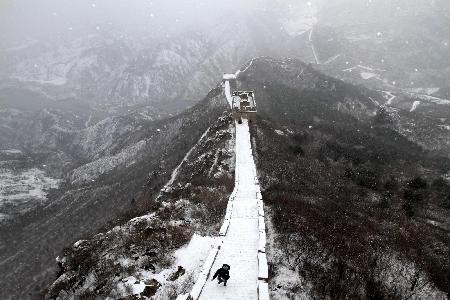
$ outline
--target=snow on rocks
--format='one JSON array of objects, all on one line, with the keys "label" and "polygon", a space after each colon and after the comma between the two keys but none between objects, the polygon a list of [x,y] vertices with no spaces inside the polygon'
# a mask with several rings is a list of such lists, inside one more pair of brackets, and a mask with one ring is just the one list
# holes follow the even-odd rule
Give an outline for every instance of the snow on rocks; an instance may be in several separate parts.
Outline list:
[{"label": "snow on rocks", "polygon": [[276,133],[279,135],[283,136],[284,135],[285,135],[283,131],[281,130],[276,129],[275,132]]},{"label": "snow on rocks", "polygon": [[[189,277],[198,276],[201,270],[202,265],[208,258],[209,252],[216,242],[216,238],[212,237],[202,236],[194,234],[190,242],[185,246],[175,251],[174,256],[175,260],[171,267],[162,270],[155,274],[147,271],[143,271],[134,276],[130,276],[122,280],[124,283],[119,283],[120,289],[131,289],[133,295],[142,295],[147,287],[151,287],[155,290],[153,293],[157,299],[163,299],[167,298],[168,289],[174,288],[173,285],[182,282],[176,282],[178,278],[174,278],[173,274],[184,275],[182,274],[188,273]],[[126,264],[126,259],[121,262]]]},{"label": "snow on rocks", "polygon": [[415,111],[420,104],[422,102],[418,101],[414,101],[410,110],[410,112],[411,112]]},{"label": "snow on rocks", "polygon": [[83,243],[88,242],[85,240],[79,240],[73,244],[73,247],[77,248],[81,246]]}]

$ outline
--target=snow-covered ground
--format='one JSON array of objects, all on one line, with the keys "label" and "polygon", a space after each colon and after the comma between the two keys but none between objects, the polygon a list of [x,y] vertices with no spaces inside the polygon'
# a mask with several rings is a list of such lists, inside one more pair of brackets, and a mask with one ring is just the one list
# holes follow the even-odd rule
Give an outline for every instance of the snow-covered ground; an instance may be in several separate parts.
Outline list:
[{"label": "snow-covered ground", "polygon": [[[229,199],[225,219],[220,231],[220,237],[206,259],[202,272],[198,274],[195,285],[189,295],[195,299],[268,299],[268,288],[267,283],[260,279],[267,278],[267,264],[265,256],[265,234],[264,215],[256,171],[256,167],[253,159],[248,121],[244,118],[241,125],[235,121],[236,133],[236,141],[235,188]],[[226,287],[212,280],[215,271],[225,263],[231,265],[230,278]],[[225,94],[228,101],[232,97],[228,81],[225,77]],[[189,294],[183,294],[176,299],[187,299]]]},{"label": "snow-covered ground", "polygon": [[119,285],[118,290],[124,290],[127,288],[131,288],[134,295],[140,295],[144,290],[146,285],[144,281],[148,281],[155,278],[162,286],[155,295],[156,299],[165,299],[166,285],[175,284],[181,284],[170,280],[169,279],[170,275],[175,273],[179,266],[183,267],[186,273],[194,277],[198,276],[199,272],[217,238],[201,236],[194,234],[190,242],[186,246],[179,249],[174,253],[174,262],[170,268],[165,269],[155,275],[150,271],[145,271],[141,272],[135,276],[131,276],[123,280]]},{"label": "snow-covered ground", "polygon": [[0,201],[15,200],[19,200],[38,199],[42,200],[46,198],[47,194],[46,190],[58,187],[59,181],[56,179],[46,176],[44,171],[34,168],[19,173],[15,173],[10,170],[4,169],[0,169]]},{"label": "snow-covered ground", "polygon": [[[57,188],[59,184],[59,180],[46,176],[44,171],[36,168],[28,169],[20,172],[16,172],[10,169],[0,168],[0,209],[6,205],[11,206],[21,205],[31,201],[45,201],[47,197],[47,191],[50,189]],[[0,219],[3,219],[7,217],[8,212],[3,212],[3,215],[0,215]]]},{"label": "snow-covered ground", "polygon": [[[241,125],[236,122],[236,172],[237,184],[236,188],[237,192],[235,197],[232,201],[232,210],[227,231],[212,267],[209,279],[204,286],[199,299],[258,299],[257,289],[258,273],[258,218],[257,187],[255,182],[256,168],[253,159],[250,141],[250,135],[247,120],[244,119]],[[216,281],[212,282],[212,276],[217,269],[221,267],[224,263],[231,265],[230,274],[230,279],[226,287],[222,285],[218,285]]]},{"label": "snow-covered ground", "polygon": [[[231,109],[232,105],[232,98],[230,90],[230,85],[229,80],[226,80],[225,83],[225,93],[227,101]],[[225,80],[225,75],[224,78]]]}]

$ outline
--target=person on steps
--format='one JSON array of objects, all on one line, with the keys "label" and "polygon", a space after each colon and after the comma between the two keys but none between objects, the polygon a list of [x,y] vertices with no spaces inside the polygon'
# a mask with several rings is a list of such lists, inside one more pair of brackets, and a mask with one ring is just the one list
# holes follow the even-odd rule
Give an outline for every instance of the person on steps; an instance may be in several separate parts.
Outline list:
[{"label": "person on steps", "polygon": [[216,271],[213,277],[212,281],[214,281],[215,278],[218,277],[218,284],[222,283],[223,281],[225,287],[227,283],[227,281],[230,277],[229,273],[230,267],[228,264],[223,264],[223,266]]}]

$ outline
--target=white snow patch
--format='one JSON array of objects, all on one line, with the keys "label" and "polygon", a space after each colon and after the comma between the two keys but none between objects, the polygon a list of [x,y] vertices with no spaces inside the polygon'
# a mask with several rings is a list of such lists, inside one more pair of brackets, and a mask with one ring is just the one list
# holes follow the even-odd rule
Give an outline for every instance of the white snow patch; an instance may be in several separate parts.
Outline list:
[{"label": "white snow patch", "polygon": [[18,149],[7,149],[5,150],[0,150],[0,153],[7,154],[22,154],[22,151]]},{"label": "white snow patch", "polygon": [[30,79],[27,79],[19,77],[13,77],[16,79],[22,82],[26,82],[44,84],[48,84],[57,86],[61,86],[66,84],[67,82],[67,78],[63,77],[56,78],[51,80]]},{"label": "white snow patch", "polygon": [[232,108],[232,104],[233,100],[231,95],[230,84],[228,80],[226,81],[225,82],[225,95],[228,103],[230,107],[231,108]]},{"label": "white snow patch", "polygon": [[236,75],[234,74],[224,74],[223,77],[224,80],[232,80],[236,79]]},{"label": "white snow patch", "polygon": [[256,57],[252,59],[249,63],[243,70],[239,70],[235,73],[235,77],[237,78],[241,72],[242,73],[243,73],[247,71],[252,65],[255,59],[263,58],[265,56],[259,56],[261,57]]},{"label": "white snow patch", "polygon": [[46,176],[44,171],[36,168],[34,168],[18,173],[16,173],[11,170],[5,169],[0,169],[0,204],[4,201],[18,201],[41,200],[46,200],[47,193],[46,191],[53,188],[57,188],[59,185],[59,180]]},{"label": "white snow patch", "polygon": [[216,237],[202,236],[194,234],[191,239],[189,243],[185,246],[177,250],[174,254],[176,260],[175,265],[177,266],[181,266],[188,271],[198,271],[201,267],[206,259],[212,247],[215,243],[217,239]]},{"label": "white snow patch", "polygon": [[310,45],[315,61],[316,64],[320,64],[320,62],[315,46],[312,38],[313,34],[313,28],[311,28],[309,35],[309,39]]},{"label": "white snow patch", "polygon": [[450,131],[450,125],[439,125],[437,126],[446,130]]},{"label": "white snow patch", "polygon": [[422,100],[420,101],[425,101],[427,102],[436,104],[441,105],[450,105],[450,100],[440,98],[432,96],[420,94],[410,93],[406,93],[410,96]]},{"label": "white snow patch", "polygon": [[323,63],[325,65],[330,63],[334,61],[342,55],[340,54],[338,54],[330,58],[326,61]]},{"label": "white snow patch", "polygon": [[[127,277],[123,281],[125,286],[128,286],[132,288],[132,294],[138,295],[145,290],[145,282],[148,280],[155,279],[162,285],[155,296],[157,300],[159,295],[164,294],[165,284],[169,285],[173,282],[167,280],[170,276],[178,270],[178,266],[182,266],[185,270],[185,274],[177,280],[184,280],[186,276],[194,275],[196,278],[208,256],[211,249],[216,242],[217,238],[206,236],[202,236],[194,234],[188,244],[174,252],[174,262],[170,268],[164,269],[155,275],[150,271],[142,271],[134,276]],[[125,265],[128,264],[128,260],[123,259],[119,262]]]},{"label": "white snow patch", "polygon": [[134,276],[131,276],[124,279],[123,280],[124,284],[130,287],[131,287],[132,291],[131,294],[134,295],[138,295],[144,291],[145,287],[145,283],[141,280],[136,279]]},{"label": "white snow patch", "polygon": [[344,69],[343,72],[350,72],[354,70],[355,69],[359,69],[364,71],[373,72],[385,72],[385,70],[381,69],[374,68],[365,66],[360,64],[359,64],[355,66],[347,69]]},{"label": "white snow patch", "polygon": [[279,135],[283,135],[281,136],[285,135],[283,131],[277,129],[277,130],[274,131]]},{"label": "white snow patch", "polygon": [[372,78],[378,78],[378,75],[374,73],[368,72],[361,72],[360,75],[363,79],[368,80]]},{"label": "white snow patch", "polygon": [[420,104],[422,102],[418,101],[414,101],[412,106],[410,110],[410,112],[411,112],[415,111]]},{"label": "white snow patch", "polygon": [[441,89],[437,87],[433,87],[431,88],[414,88],[404,89],[407,91],[412,93],[423,94],[429,95],[429,96],[439,91]]},{"label": "white snow patch", "polygon": [[84,242],[86,242],[86,240],[79,240],[73,244],[73,247],[77,248],[78,247]]},{"label": "white snow patch", "polygon": [[383,91],[383,93],[386,99],[387,97],[388,99],[389,100],[385,103],[388,105],[392,105],[392,101],[397,97],[390,92],[388,91]]}]

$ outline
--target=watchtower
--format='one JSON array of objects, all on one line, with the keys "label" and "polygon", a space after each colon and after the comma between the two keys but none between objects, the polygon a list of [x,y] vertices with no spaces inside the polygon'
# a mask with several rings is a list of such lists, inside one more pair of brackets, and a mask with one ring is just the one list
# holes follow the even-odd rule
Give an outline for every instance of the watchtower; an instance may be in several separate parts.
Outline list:
[{"label": "watchtower", "polygon": [[234,91],[232,94],[232,107],[233,115],[234,119],[239,121],[243,118],[247,119],[250,122],[256,122],[256,111],[257,113],[256,107],[255,96],[253,91]]}]

